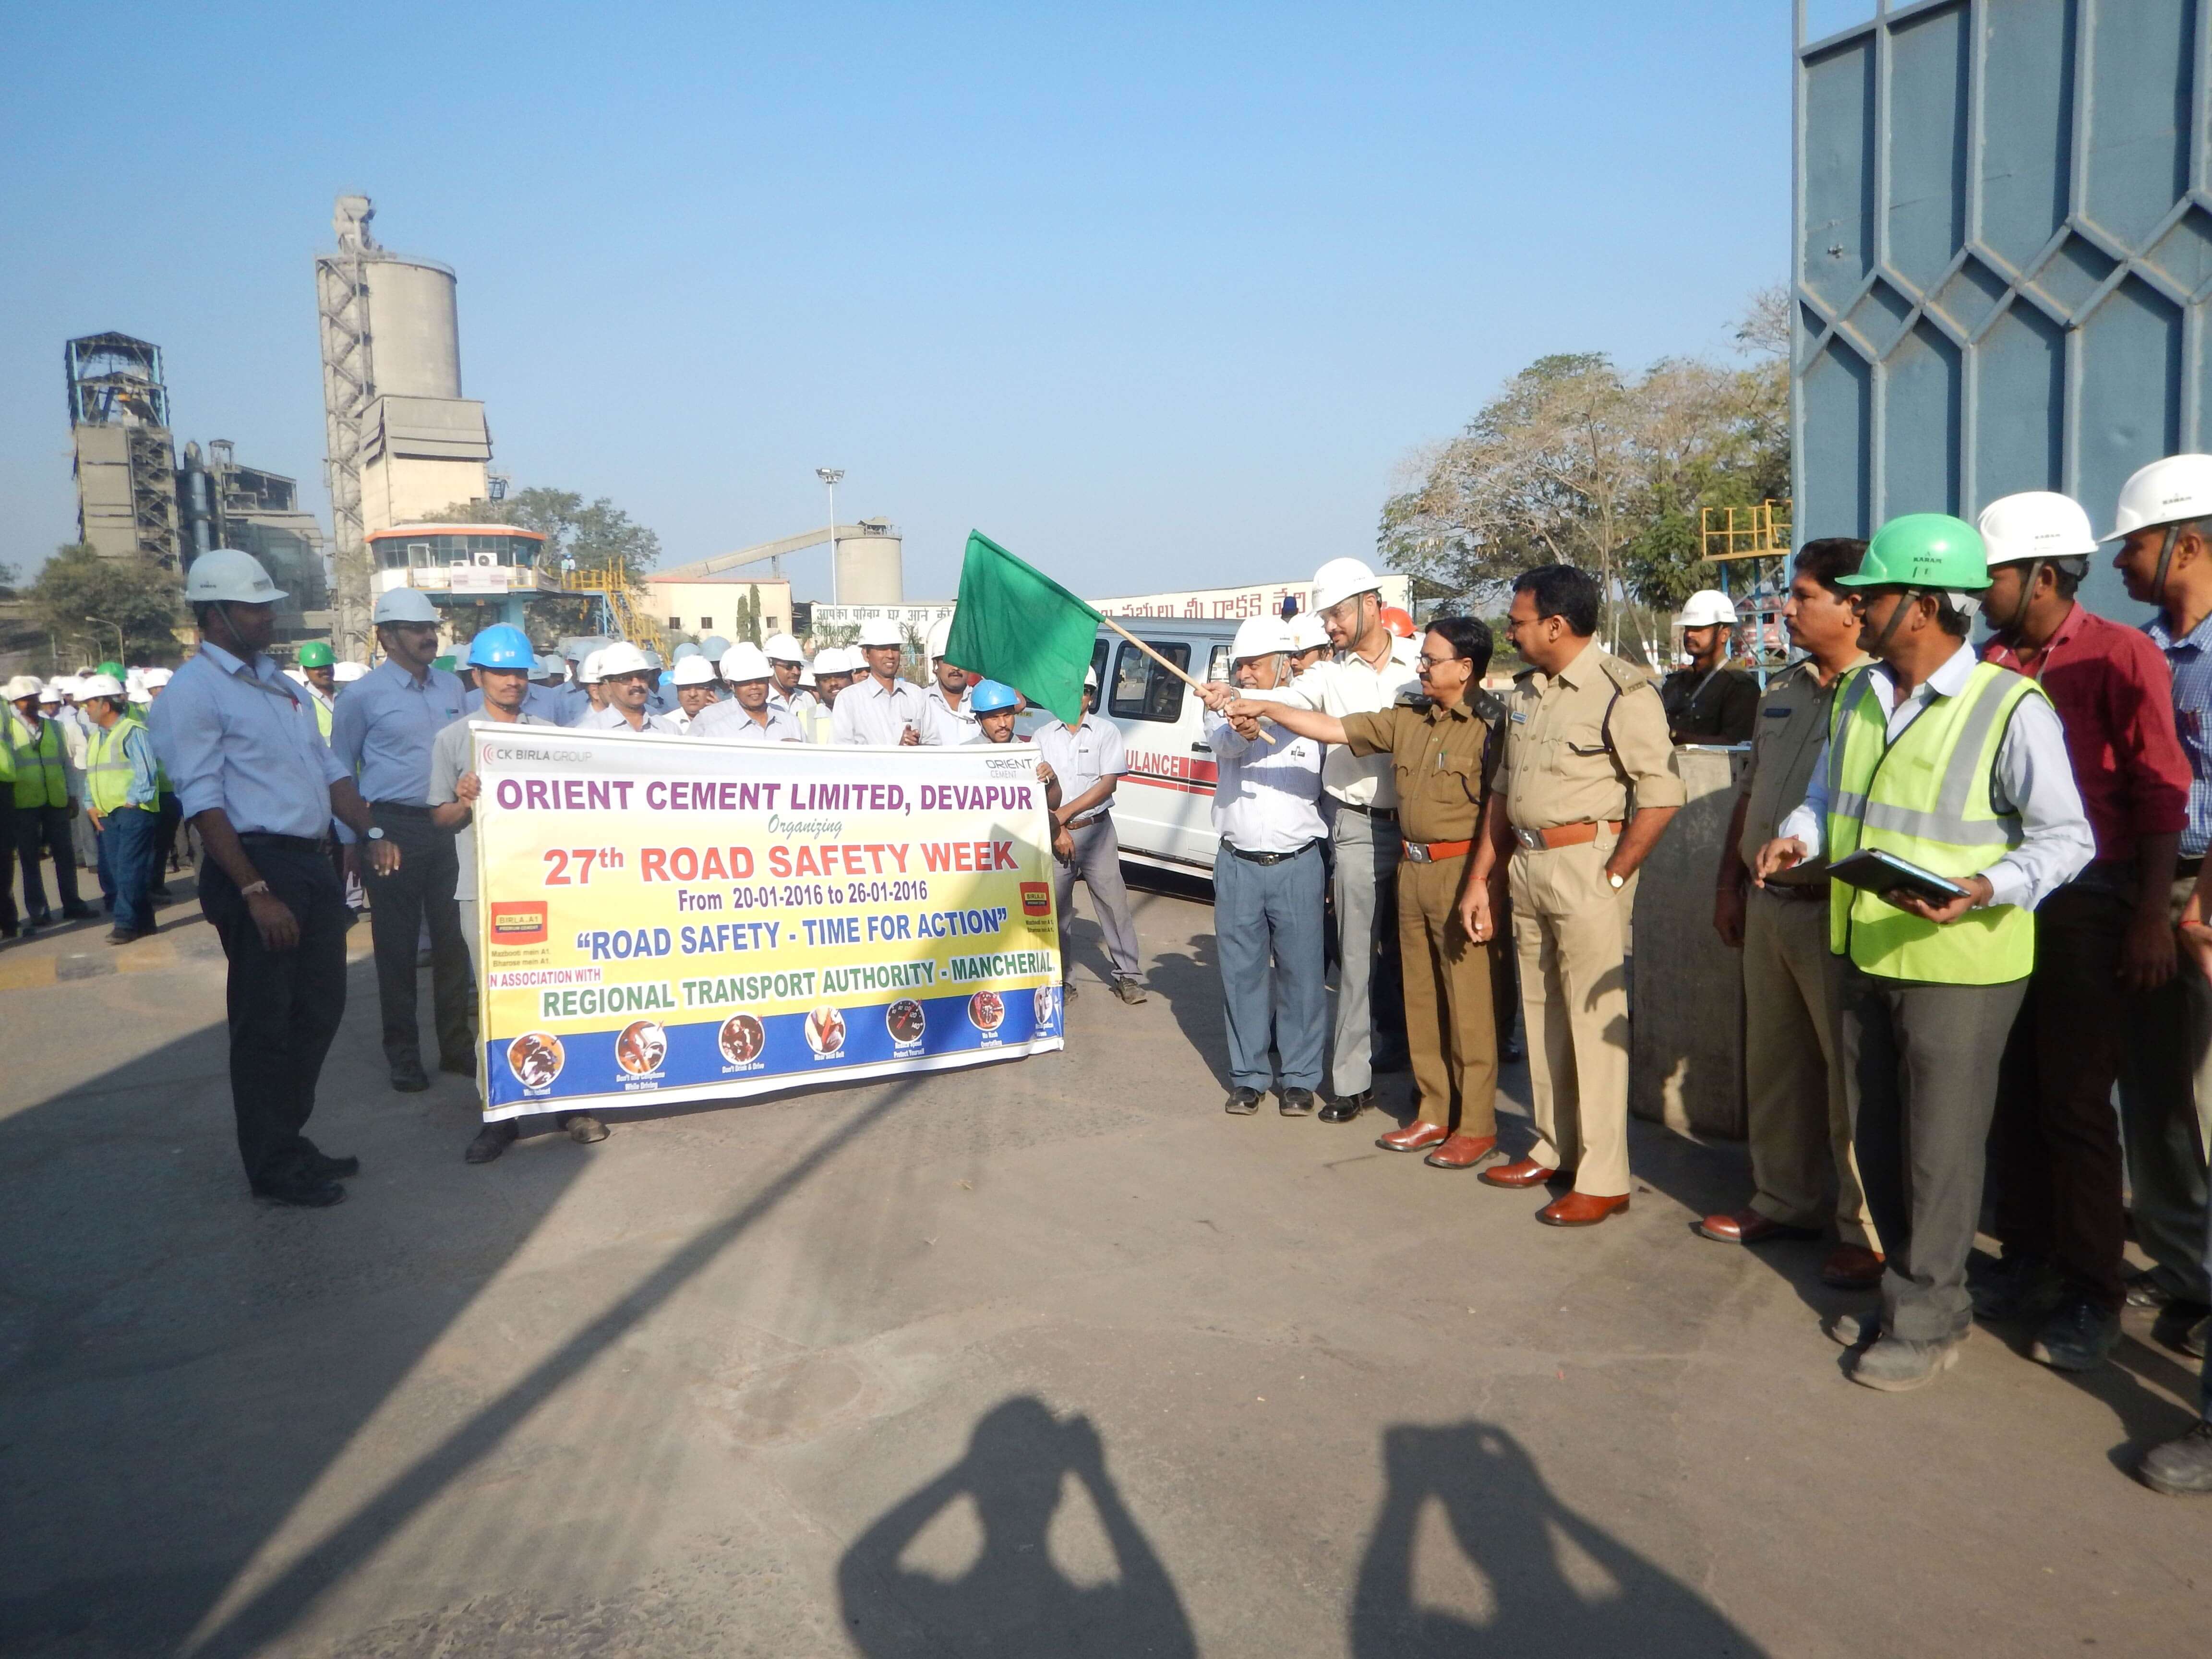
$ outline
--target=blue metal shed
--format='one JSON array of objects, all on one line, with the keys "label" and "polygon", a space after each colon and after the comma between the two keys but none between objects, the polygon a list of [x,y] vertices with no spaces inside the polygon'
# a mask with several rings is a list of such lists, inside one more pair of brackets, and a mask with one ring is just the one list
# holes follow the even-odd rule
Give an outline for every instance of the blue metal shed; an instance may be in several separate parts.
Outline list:
[{"label": "blue metal shed", "polygon": [[[1797,538],[1862,534],[1900,512],[1942,509],[1971,517],[1991,499],[2024,489],[2059,489],[2083,501],[2100,532],[2108,526],[2118,486],[2135,468],[2168,453],[2212,448],[2212,0],[1880,0],[1863,21],[1808,41],[1805,0],[1796,0],[1794,518]],[[2139,615],[2100,560],[2082,593],[2100,611]]]}]

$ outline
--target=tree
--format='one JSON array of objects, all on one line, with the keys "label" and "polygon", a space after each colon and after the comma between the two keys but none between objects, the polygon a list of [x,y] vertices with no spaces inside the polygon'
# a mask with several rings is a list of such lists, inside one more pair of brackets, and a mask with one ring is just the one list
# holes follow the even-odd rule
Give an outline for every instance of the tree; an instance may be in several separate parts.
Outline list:
[{"label": "tree", "polygon": [[49,559],[28,592],[33,617],[52,635],[59,654],[81,653],[91,660],[102,660],[118,647],[118,627],[123,661],[133,664],[173,663],[181,654],[176,630],[185,620],[179,578],[137,558],[106,559],[85,544],[63,546]]},{"label": "tree", "polygon": [[732,637],[757,646],[763,643],[762,609],[758,586],[751,584],[737,604]]},{"label": "tree", "polygon": [[[657,535],[604,496],[586,503],[579,493],[545,487],[534,487],[514,492],[496,501],[481,500],[456,504],[424,518],[423,522],[506,524],[538,532],[548,538],[538,563],[546,590],[557,589],[559,574],[571,561],[578,572],[601,574],[618,570],[632,584],[657,562],[661,550]],[[538,599],[532,613],[538,625],[562,633],[584,633],[598,627],[595,602],[578,598]]]}]

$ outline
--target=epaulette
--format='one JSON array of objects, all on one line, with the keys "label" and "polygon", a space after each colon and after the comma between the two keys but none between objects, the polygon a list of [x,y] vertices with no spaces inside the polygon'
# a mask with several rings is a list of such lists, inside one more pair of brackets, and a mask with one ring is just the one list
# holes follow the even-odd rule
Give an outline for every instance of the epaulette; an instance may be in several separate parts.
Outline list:
[{"label": "epaulette", "polygon": [[1645,671],[1606,653],[1600,653],[1601,671],[1624,693],[1640,688],[1650,688],[1654,683]]},{"label": "epaulette", "polygon": [[1417,711],[1425,711],[1433,706],[1433,699],[1425,693],[1419,690],[1401,692],[1395,701],[1396,705]]},{"label": "epaulette", "polygon": [[1476,717],[1487,724],[1494,725],[1506,717],[1509,710],[1503,698],[1486,688],[1476,686],[1471,692],[1468,699],[1470,708]]}]

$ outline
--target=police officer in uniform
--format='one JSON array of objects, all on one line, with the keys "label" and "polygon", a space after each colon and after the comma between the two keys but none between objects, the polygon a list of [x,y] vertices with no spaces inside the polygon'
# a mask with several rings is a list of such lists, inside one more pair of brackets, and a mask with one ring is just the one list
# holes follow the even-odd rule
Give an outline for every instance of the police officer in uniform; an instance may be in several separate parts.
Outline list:
[{"label": "police officer in uniform", "polygon": [[1498,1063],[1488,951],[1464,921],[1463,902],[1490,779],[1501,753],[1502,702],[1480,685],[1492,650],[1489,630],[1477,619],[1455,617],[1434,620],[1419,640],[1416,669],[1425,694],[1377,711],[1334,715],[1254,698],[1228,704],[1231,720],[1261,716],[1302,737],[1346,745],[1354,756],[1388,755],[1390,760],[1403,846],[1395,888],[1407,1041],[1418,1096],[1416,1120],[1376,1143],[1388,1151],[1427,1152],[1427,1164],[1446,1169],[1477,1168],[1497,1153],[1494,1102]]},{"label": "police officer in uniform", "polygon": [[1760,692],[1753,675],[1728,665],[1738,614],[1729,597],[1716,589],[1692,592],[1677,619],[1691,663],[1667,677],[1660,690],[1674,741],[1689,744],[1734,745],[1751,741]]},{"label": "police officer in uniform", "polygon": [[1601,595],[1594,577],[1567,565],[1547,565],[1524,573],[1514,582],[1509,636],[1530,668],[1517,677],[1509,704],[1505,759],[1485,811],[1485,836],[1461,908],[1468,933],[1479,942],[1492,938],[1500,905],[1491,884],[1505,860],[1520,975],[1537,1141],[1529,1157],[1481,1172],[1487,1184],[1532,1188],[1572,1172],[1573,1188],[1540,1211],[1537,1219],[1555,1226],[1593,1225],[1628,1207],[1626,1112],[1628,1024],[1624,963],[1630,880],[1687,796],[1674,766],[1663,706],[1643,672],[1605,653],[1595,642]]}]

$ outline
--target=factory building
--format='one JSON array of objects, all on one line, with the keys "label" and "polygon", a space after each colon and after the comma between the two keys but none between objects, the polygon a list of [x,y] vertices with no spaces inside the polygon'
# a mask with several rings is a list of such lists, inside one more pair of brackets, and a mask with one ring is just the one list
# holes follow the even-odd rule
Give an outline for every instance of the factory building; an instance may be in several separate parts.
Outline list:
[{"label": "factory building", "polygon": [[409,524],[489,495],[490,441],[482,404],[462,397],[455,274],[435,262],[399,255],[379,245],[368,228],[374,210],[366,196],[338,197],[333,219],[337,250],[315,260],[325,397],[328,471],[335,526],[336,631],[344,648],[358,652],[367,642],[373,580],[369,533]]},{"label": "factory building", "polygon": [[331,621],[325,534],[317,519],[299,505],[295,480],[238,462],[229,440],[212,440],[204,455],[198,442],[187,442],[178,475],[178,501],[184,530],[187,564],[200,553],[221,545],[253,553],[288,597],[278,604],[276,620],[278,639],[326,635]]},{"label": "factory building", "polygon": [[734,641],[753,637],[753,630],[747,626],[748,615],[757,621],[760,638],[779,632],[795,632],[790,583],[781,577],[739,574],[688,576],[678,571],[647,578],[647,612],[664,623],[669,636],[700,638],[718,634]]},{"label": "factory building", "polygon": [[167,570],[179,569],[180,560],[175,462],[159,347],[118,332],[70,339],[65,345],[65,365],[77,493],[79,539],[104,558],[143,558]]}]

